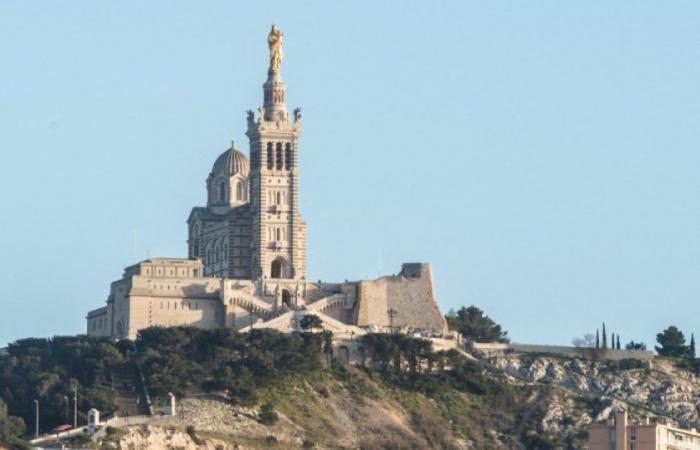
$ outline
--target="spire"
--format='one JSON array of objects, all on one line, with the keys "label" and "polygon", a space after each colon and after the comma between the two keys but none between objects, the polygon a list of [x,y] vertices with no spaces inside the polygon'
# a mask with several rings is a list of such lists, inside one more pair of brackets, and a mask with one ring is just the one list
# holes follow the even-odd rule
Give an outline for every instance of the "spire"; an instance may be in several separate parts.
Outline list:
[{"label": "spire", "polygon": [[276,25],[272,25],[272,28],[268,36],[268,43],[270,54],[269,60],[268,77],[267,82],[263,85],[264,95],[264,100],[261,118],[266,121],[286,121],[288,118],[288,112],[286,106],[286,86],[281,77],[281,65],[283,57],[282,47],[284,35]]}]

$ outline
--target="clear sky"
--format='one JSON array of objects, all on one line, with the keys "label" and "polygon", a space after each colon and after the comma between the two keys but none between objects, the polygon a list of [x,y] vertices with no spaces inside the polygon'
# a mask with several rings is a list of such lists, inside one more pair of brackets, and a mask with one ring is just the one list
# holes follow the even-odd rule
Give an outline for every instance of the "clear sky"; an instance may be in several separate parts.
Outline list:
[{"label": "clear sky", "polygon": [[5,0],[0,3],[0,190],[3,208],[0,233],[0,346],[21,337],[84,333],[86,311],[104,305],[111,281],[120,278],[123,267],[148,256],[186,256],[186,219],[191,207],[205,204],[205,179],[214,161],[233,138],[246,153],[245,111],[260,106],[267,61],[266,33],[275,21],[286,34],[283,75],[288,85],[289,106],[305,109],[301,152],[302,212],[308,224],[308,269],[311,280],[343,281],[399,272],[401,262],[432,262],[439,304],[444,310],[474,303],[500,322],[517,342],[563,344],[607,321],[608,330],[652,345],[655,333],[669,324],[700,334],[700,30],[698,1],[327,2],[35,1]]}]

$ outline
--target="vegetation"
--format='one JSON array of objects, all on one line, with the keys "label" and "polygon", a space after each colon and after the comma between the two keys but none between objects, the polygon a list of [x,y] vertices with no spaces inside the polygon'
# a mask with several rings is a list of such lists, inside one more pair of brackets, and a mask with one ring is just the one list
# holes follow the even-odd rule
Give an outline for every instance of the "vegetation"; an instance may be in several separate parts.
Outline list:
[{"label": "vegetation", "polygon": [[51,429],[59,424],[72,423],[72,411],[66,418],[67,405],[72,410],[72,401],[74,389],[77,388],[79,421],[85,422],[84,412],[93,406],[106,415],[114,410],[115,391],[111,388],[109,381],[111,369],[123,363],[123,356],[113,344],[100,339],[84,337],[55,337],[51,339],[23,339],[9,345],[8,350],[9,356],[0,357],[0,397],[12,413],[22,418],[25,424],[34,424],[35,407],[34,400],[39,401],[40,421],[42,430]]},{"label": "vegetation", "polygon": [[646,344],[642,342],[639,342],[631,341],[625,345],[625,349],[628,350],[639,350],[643,351],[647,349]]},{"label": "vegetation", "polygon": [[[136,343],[122,342],[115,344],[108,341],[83,337],[18,341],[10,346],[10,356],[0,358],[1,395],[8,403],[12,412],[33,424],[33,399],[38,398],[43,406],[42,419],[46,428],[65,421],[65,395],[71,397],[73,385],[79,388],[79,412],[94,406],[107,414],[114,409],[115,394],[110,387],[112,370],[125,364],[127,353],[140,364],[153,397],[165,397],[170,391],[180,397],[201,390],[221,393],[231,402],[244,405],[260,404],[259,421],[274,426],[282,413],[304,430],[303,440],[310,446],[326,442],[341,431],[335,415],[337,411],[328,406],[328,402],[343,395],[352,396],[355,404],[378,402],[398,406],[406,412],[410,427],[422,440],[406,443],[404,436],[388,433],[380,444],[370,443],[361,448],[426,448],[452,448],[452,437],[462,438],[483,449],[492,442],[494,430],[514,443],[546,442],[567,445],[563,437],[548,437],[541,429],[535,438],[526,431],[536,429],[545,411],[531,412],[534,400],[550,394],[547,389],[529,386],[514,386],[484,374],[482,367],[455,350],[435,351],[429,341],[400,334],[369,334],[359,339],[373,362],[373,367],[357,368],[325,363],[332,350],[329,333],[298,333],[289,335],[262,328],[242,335],[230,329],[205,330],[181,327],[177,328],[151,328],[141,331]],[[2,419],[8,415],[0,407],[0,427],[4,430],[0,436],[4,445],[13,448],[11,439],[25,431],[21,419]],[[188,427],[187,432],[195,442],[210,435]],[[257,443],[266,448],[284,448],[284,444],[270,440]],[[119,436],[108,429],[106,439],[115,439]],[[506,336],[498,327],[498,336]]]},{"label": "vegetation", "polygon": [[587,333],[582,337],[576,337],[572,339],[572,345],[575,347],[598,348],[599,344],[599,339],[591,333]]},{"label": "vegetation", "polygon": [[689,347],[685,343],[685,338],[682,332],[675,326],[670,326],[662,332],[657,334],[656,340],[660,345],[655,347],[655,349],[659,355],[673,357],[694,357],[694,355],[691,356]]},{"label": "vegetation", "polygon": [[451,311],[446,317],[449,329],[458,331],[466,338],[476,342],[500,342],[505,343],[509,342],[507,335],[507,331],[502,330],[501,326],[495,322],[474,305],[460,308],[457,312]]},{"label": "vegetation", "polygon": [[318,329],[322,328],[322,321],[317,315],[313,314],[305,314],[300,321],[300,325],[303,330],[309,330]]},{"label": "vegetation", "polygon": [[267,402],[262,405],[260,410],[259,417],[260,422],[266,425],[274,425],[279,419],[278,414],[275,412],[274,407],[271,402]]},{"label": "vegetation", "polygon": [[141,331],[137,340],[138,358],[152,394],[156,396],[165,396],[169,391],[181,397],[193,386],[211,391],[224,391],[232,402],[243,405],[252,405],[258,402],[257,390],[261,387],[284,383],[287,378],[296,374],[319,371],[323,365],[321,355],[330,351],[328,333],[302,333],[287,335],[268,329],[255,329],[245,335],[229,329],[202,330],[188,327],[170,328],[153,327]]},{"label": "vegetation", "polygon": [[20,437],[25,431],[25,426],[24,422],[20,417],[9,416],[6,404],[0,399],[0,448],[4,446],[8,447],[11,450],[29,448],[21,441]]}]

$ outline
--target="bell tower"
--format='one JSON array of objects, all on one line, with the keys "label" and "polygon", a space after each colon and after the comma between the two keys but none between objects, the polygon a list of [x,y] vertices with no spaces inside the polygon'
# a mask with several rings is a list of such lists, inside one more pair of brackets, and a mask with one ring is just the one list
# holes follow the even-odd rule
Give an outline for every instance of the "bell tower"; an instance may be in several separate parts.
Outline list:
[{"label": "bell tower", "polygon": [[291,119],[286,104],[286,86],[281,77],[282,47],[283,33],[274,25],[268,36],[270,58],[267,81],[263,84],[263,106],[258,109],[257,118],[252,111],[248,111],[246,134],[250,142],[250,205],[253,218],[252,243],[252,278],[301,280],[306,278],[305,252],[306,248],[306,226],[301,217],[299,206],[299,139],[302,131],[301,110],[297,108]]}]

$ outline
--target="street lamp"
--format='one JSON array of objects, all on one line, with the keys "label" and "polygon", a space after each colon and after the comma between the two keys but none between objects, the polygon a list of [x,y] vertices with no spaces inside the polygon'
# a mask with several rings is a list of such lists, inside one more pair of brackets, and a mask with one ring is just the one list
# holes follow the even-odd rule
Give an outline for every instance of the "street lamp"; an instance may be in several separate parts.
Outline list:
[{"label": "street lamp", "polygon": [[64,395],[63,397],[66,403],[65,419],[66,423],[67,423],[69,419],[70,409],[70,401],[69,397]]},{"label": "street lamp", "polygon": [[393,332],[393,321],[397,314],[397,310],[393,308],[391,308],[387,310],[387,313],[390,320],[390,330],[392,334]]},{"label": "street lamp", "polygon": [[35,407],[35,438],[39,438],[39,401],[35,399],[34,401]]},{"label": "street lamp", "polygon": [[77,390],[79,389],[76,387],[78,386],[74,387],[74,395],[73,399],[74,405],[74,407],[73,428],[77,428]]}]

